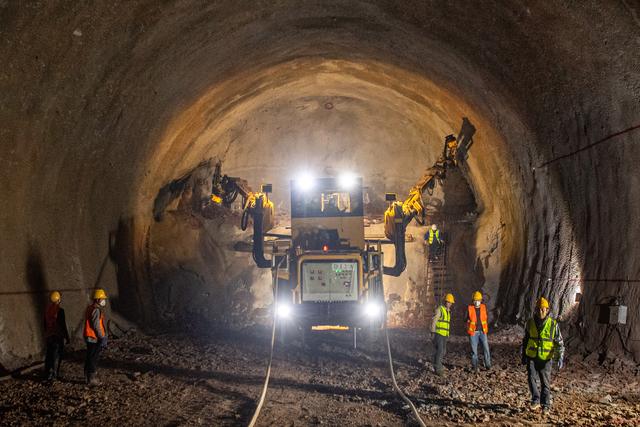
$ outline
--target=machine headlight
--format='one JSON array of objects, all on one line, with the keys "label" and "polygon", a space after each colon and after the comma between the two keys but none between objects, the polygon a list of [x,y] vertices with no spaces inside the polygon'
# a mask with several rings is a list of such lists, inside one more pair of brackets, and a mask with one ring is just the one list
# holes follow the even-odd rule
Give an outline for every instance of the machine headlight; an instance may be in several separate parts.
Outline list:
[{"label": "machine headlight", "polygon": [[287,319],[291,317],[292,309],[290,304],[283,303],[279,303],[277,307],[276,313],[279,318],[283,319]]},{"label": "machine headlight", "polygon": [[380,303],[374,302],[367,302],[364,307],[364,311],[366,316],[370,318],[374,318],[380,316],[382,312],[382,306]]},{"label": "machine headlight", "polygon": [[351,189],[356,185],[357,179],[356,175],[352,173],[348,172],[344,173],[342,173],[338,178],[338,183],[341,188],[346,189]]},{"label": "machine headlight", "polygon": [[296,180],[296,184],[297,188],[301,191],[309,191],[315,187],[315,180],[313,176],[309,174],[301,174]]}]

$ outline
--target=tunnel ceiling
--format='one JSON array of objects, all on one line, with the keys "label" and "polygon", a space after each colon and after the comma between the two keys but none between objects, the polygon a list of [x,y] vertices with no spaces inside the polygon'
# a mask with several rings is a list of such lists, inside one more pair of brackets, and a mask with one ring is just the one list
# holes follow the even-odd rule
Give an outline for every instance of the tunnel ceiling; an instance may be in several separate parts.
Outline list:
[{"label": "tunnel ceiling", "polygon": [[[274,182],[276,195],[298,167],[325,169],[327,163],[360,171],[380,193],[404,190],[438,154],[443,134],[457,133],[465,116],[477,129],[465,172],[481,210],[476,243],[487,266],[485,289],[499,297],[495,313],[512,322],[530,305],[530,299],[542,293],[549,295],[560,312],[567,312],[577,284],[585,295],[579,313],[593,319],[600,299],[612,294],[622,294],[629,304],[639,299],[638,290],[623,283],[589,285],[585,278],[640,277],[637,261],[618,261],[612,244],[593,238],[594,229],[626,237],[638,232],[629,211],[638,206],[638,188],[627,184],[639,155],[631,141],[637,134],[623,134],[614,153],[598,147],[551,166],[534,170],[541,163],[636,124],[640,115],[640,59],[632,54],[640,45],[638,11],[624,2],[610,3],[603,12],[599,2],[527,4],[523,2],[446,3],[375,1],[283,2],[131,2],[123,5],[98,2],[92,5],[0,4],[1,118],[2,197],[2,287],[33,305],[35,293],[66,283],[72,289],[88,289],[96,283],[125,294],[118,268],[97,275],[108,250],[110,234],[128,224],[129,256],[124,262],[142,266],[153,201],[162,186],[211,157],[223,158],[227,172],[247,177],[254,187],[264,181]],[[34,344],[7,327],[17,319],[35,323],[38,316],[3,298],[0,314],[0,349],[9,350],[7,360],[34,352]],[[628,344],[637,355],[637,328],[628,330]],[[607,190],[629,204],[630,210],[617,209]],[[43,274],[39,280],[24,273],[35,265]],[[142,267],[128,280],[144,281]],[[82,292],[70,295],[70,301],[85,301]],[[623,238],[622,246],[632,253],[637,250]]]}]

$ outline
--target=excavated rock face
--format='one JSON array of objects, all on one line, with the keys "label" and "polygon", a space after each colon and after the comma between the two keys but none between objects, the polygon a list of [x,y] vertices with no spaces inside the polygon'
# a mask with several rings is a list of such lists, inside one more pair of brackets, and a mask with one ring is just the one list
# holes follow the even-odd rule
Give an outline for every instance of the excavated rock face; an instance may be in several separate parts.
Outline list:
[{"label": "excavated rock face", "polygon": [[[555,314],[574,319],[592,350],[599,345],[640,355],[639,311],[631,309],[626,324],[615,332],[597,323],[599,305],[616,296],[631,308],[639,302],[640,263],[634,238],[639,232],[638,140],[640,129],[630,130],[576,154],[571,153],[640,123],[640,14],[640,8],[630,2],[550,2],[529,6],[525,2],[427,3],[420,1],[248,2],[202,2],[186,0],[166,3],[135,1],[121,5],[109,3],[66,5],[0,2],[0,125],[1,193],[4,203],[0,215],[0,362],[6,369],[40,350],[40,312],[48,289],[62,289],[71,327],[78,331],[82,310],[94,285],[108,289],[113,309],[141,322],[171,321],[178,314],[214,321],[244,312],[257,320],[268,299],[268,277],[252,268],[247,254],[231,251],[232,242],[241,238],[232,216],[207,219],[185,208],[194,193],[178,197],[186,204],[170,206],[160,222],[153,217],[159,191],[214,158],[223,159],[226,173],[246,178],[253,187],[271,181],[281,214],[287,211],[288,181],[303,169],[326,175],[346,168],[362,174],[369,189],[372,211],[381,208],[384,191],[405,192],[440,153],[443,135],[460,131],[464,117],[477,129],[462,172],[478,207],[470,231],[461,230],[472,250],[465,275],[491,297],[490,307],[502,320],[515,322],[529,315],[533,300],[543,293],[551,298]],[[474,287],[464,280],[454,288],[463,304]],[[207,173],[190,183],[190,191],[204,189]],[[404,283],[420,280],[409,271]],[[577,290],[583,295],[578,308],[574,302]]]}]

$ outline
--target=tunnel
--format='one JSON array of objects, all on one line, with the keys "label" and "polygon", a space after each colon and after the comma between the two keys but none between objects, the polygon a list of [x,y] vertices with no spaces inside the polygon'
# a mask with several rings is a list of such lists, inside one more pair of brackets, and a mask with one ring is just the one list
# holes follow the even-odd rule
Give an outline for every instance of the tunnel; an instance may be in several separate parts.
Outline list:
[{"label": "tunnel", "polygon": [[[262,184],[272,183],[277,227],[290,226],[290,181],[306,171],[326,177],[350,170],[363,178],[368,229],[382,234],[380,221],[386,208],[385,193],[397,193],[401,200],[429,166],[440,158],[445,135],[463,135],[468,145],[457,167],[426,201],[428,221],[440,224],[447,233],[450,279],[445,286],[456,297],[454,333],[464,337],[466,307],[474,290],[482,291],[493,328],[513,330],[533,315],[537,298],[546,297],[574,353],[591,360],[636,364],[640,361],[640,263],[635,239],[639,234],[640,82],[640,6],[634,1],[535,2],[313,1],[134,1],[128,2],[0,2],[0,148],[2,193],[0,260],[0,369],[6,375],[42,360],[45,351],[41,320],[51,290],[61,291],[72,341],[81,350],[84,311],[96,287],[109,294],[107,315],[117,327],[149,334],[261,330],[270,326],[273,301],[271,272],[257,267],[243,246],[251,246],[251,232],[241,230],[239,208],[205,210],[217,161],[226,175],[243,178],[256,192]],[[406,272],[387,281],[385,292],[390,325],[402,334],[426,329],[436,306],[433,291],[425,287],[427,263],[423,237],[429,224],[408,227]],[[623,323],[612,324],[602,317],[622,306],[627,312]]]}]

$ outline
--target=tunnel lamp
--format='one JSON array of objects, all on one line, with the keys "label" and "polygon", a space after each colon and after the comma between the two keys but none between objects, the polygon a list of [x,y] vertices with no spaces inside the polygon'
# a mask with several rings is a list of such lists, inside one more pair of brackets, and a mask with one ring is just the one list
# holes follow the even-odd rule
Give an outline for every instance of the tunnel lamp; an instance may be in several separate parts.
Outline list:
[{"label": "tunnel lamp", "polygon": [[291,307],[289,304],[283,303],[279,303],[277,309],[277,316],[282,319],[286,319],[290,318],[291,314]]},{"label": "tunnel lamp", "polygon": [[313,176],[305,173],[299,176],[296,181],[296,185],[299,190],[304,191],[309,191],[314,188],[315,184],[315,180]]},{"label": "tunnel lamp", "polygon": [[355,185],[357,180],[356,175],[350,172],[346,172],[341,174],[340,174],[338,178],[338,183],[340,187],[340,188],[350,190],[348,189],[352,189]]},{"label": "tunnel lamp", "polygon": [[367,302],[364,307],[364,311],[367,317],[371,318],[375,318],[379,316],[382,310],[381,305],[375,302]]}]

